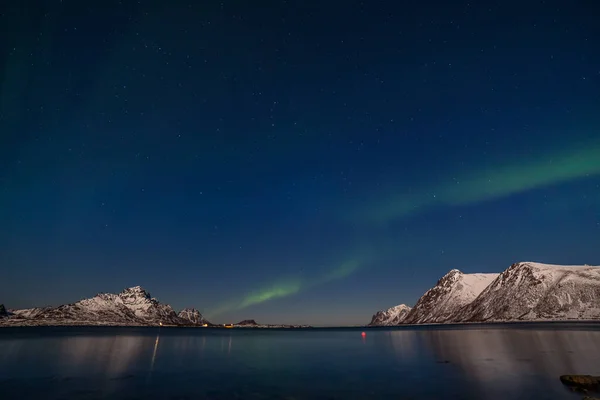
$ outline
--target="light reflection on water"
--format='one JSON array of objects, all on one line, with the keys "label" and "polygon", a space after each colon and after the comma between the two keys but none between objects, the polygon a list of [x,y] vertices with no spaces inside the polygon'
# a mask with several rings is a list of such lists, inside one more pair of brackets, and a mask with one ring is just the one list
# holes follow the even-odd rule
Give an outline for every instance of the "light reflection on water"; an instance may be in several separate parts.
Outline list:
[{"label": "light reflection on water", "polygon": [[600,336],[598,332],[580,331],[526,330],[513,329],[509,330],[490,329],[488,330],[465,330],[431,331],[422,337],[427,341],[423,348],[430,350],[433,357],[439,362],[454,366],[475,391],[483,398],[490,391],[497,393],[525,393],[546,388],[557,388],[555,396],[561,396],[562,387],[558,385],[558,376],[565,374],[586,374],[599,372]]},{"label": "light reflection on water", "polygon": [[41,398],[73,398],[122,399],[126,398],[295,399],[325,398],[356,399],[379,398],[544,399],[579,398],[563,388],[558,379],[562,373],[600,374],[600,328],[556,329],[511,326],[473,329],[386,329],[366,330],[366,337],[361,337],[361,330],[346,329],[332,330],[285,331],[121,328],[37,328],[0,330],[0,387],[5,388],[2,399]]}]

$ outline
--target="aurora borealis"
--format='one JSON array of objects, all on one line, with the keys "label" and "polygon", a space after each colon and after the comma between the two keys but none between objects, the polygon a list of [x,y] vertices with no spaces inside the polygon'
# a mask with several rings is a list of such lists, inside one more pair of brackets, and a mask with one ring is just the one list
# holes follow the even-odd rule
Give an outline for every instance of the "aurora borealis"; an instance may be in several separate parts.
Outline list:
[{"label": "aurora borealis", "polygon": [[8,2],[0,8],[0,24],[6,33],[0,45],[0,302],[11,308],[62,304],[101,292],[113,292],[138,284],[175,308],[196,307],[217,323],[251,319],[261,322],[327,325],[365,323],[375,311],[402,303],[411,304],[443,274],[454,267],[467,272],[496,272],[517,261],[600,265],[600,31],[597,8],[592,3],[450,2],[431,0],[416,4],[354,2],[270,1],[261,6],[251,2],[51,1]]},{"label": "aurora borealis", "polygon": [[241,310],[251,306],[257,304],[283,297],[290,296],[317,286],[325,284],[338,279],[342,279],[348,276],[357,270],[360,266],[360,262],[357,260],[348,261],[332,269],[320,268],[327,272],[323,275],[312,279],[304,279],[300,277],[290,278],[273,283],[267,287],[260,288],[247,294],[240,300],[234,300],[214,310],[211,310],[209,315],[216,316],[224,312]]},{"label": "aurora borealis", "polygon": [[593,178],[600,175],[600,128],[595,134],[599,138],[570,149],[565,149],[549,154],[542,154],[533,158],[516,157],[503,164],[474,166],[474,171],[452,177],[445,177],[445,184],[434,185],[416,193],[405,193],[388,198],[381,196],[384,200],[367,209],[367,218],[372,222],[378,223],[387,222],[425,210],[429,207],[448,207],[466,205],[500,198],[548,186],[557,185],[580,179]]}]

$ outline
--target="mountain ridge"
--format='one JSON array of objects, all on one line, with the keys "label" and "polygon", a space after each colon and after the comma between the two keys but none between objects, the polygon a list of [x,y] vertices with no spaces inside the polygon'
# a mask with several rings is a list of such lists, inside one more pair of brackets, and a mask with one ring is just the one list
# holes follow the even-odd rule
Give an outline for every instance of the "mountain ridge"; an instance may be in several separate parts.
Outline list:
[{"label": "mountain ridge", "polygon": [[83,299],[73,303],[61,305],[54,307],[42,307],[14,310],[9,318],[5,318],[5,322],[13,324],[50,325],[108,325],[145,326],[176,325],[180,326],[199,325],[208,323],[196,309],[184,309],[178,315],[170,305],[161,303],[148,292],[140,286],[132,286],[117,294],[107,293],[99,293],[93,297]]},{"label": "mountain ridge", "polygon": [[[435,285],[424,293],[400,324],[405,325],[435,323],[469,323],[498,322],[600,320],[600,266],[580,265],[557,265],[532,262],[517,262],[499,274],[491,273],[466,274],[457,269],[453,269],[439,279]],[[369,325],[373,325],[376,313]]]},{"label": "mountain ridge", "polygon": [[546,264],[531,262],[519,262],[512,265],[498,276],[481,294],[478,298],[462,310],[452,317],[455,322],[486,321],[501,321],[514,320],[523,321],[544,319],[542,320],[600,319],[600,267],[584,265],[573,265],[569,266]]},{"label": "mountain ridge", "polygon": [[401,304],[390,308],[386,310],[379,311],[373,315],[369,326],[392,326],[401,324],[405,319],[411,310],[411,307],[404,304]]},{"label": "mountain ridge", "polygon": [[417,302],[406,317],[403,322],[408,324],[425,323],[440,323],[447,322],[455,312],[471,302],[481,293],[498,274],[492,273],[473,273],[467,274],[457,269],[453,269],[437,281],[436,285],[427,291]]}]

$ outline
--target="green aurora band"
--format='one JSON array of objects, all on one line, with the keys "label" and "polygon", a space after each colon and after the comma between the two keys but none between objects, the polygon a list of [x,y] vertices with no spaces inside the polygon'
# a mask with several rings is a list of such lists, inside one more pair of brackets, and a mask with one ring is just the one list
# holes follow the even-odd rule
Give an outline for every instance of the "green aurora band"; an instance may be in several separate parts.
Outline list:
[{"label": "green aurora band", "polygon": [[467,205],[500,198],[539,188],[568,182],[577,179],[600,175],[600,141],[595,141],[566,151],[533,160],[524,158],[515,163],[489,168],[476,168],[477,172],[464,174],[461,179],[446,179],[447,183],[431,186],[415,193],[408,193],[384,197],[382,201],[375,201],[365,208],[355,209],[351,214],[351,220],[380,225],[437,207]]},{"label": "green aurora band", "polygon": [[269,301],[275,299],[294,295],[298,293],[329,282],[345,278],[355,272],[362,264],[360,260],[351,260],[343,263],[338,267],[333,269],[322,275],[310,280],[297,277],[283,279],[273,283],[266,287],[254,291],[248,294],[239,300],[230,302],[223,305],[212,311],[209,315],[211,317],[222,314],[226,312],[242,310],[248,307]]},{"label": "green aurora band", "polygon": [[[354,208],[351,217],[353,222],[359,221],[378,226],[438,207],[462,206],[500,198],[538,188],[567,182],[577,179],[600,175],[600,140],[559,153],[533,160],[529,158],[518,158],[519,162],[489,168],[483,167],[476,169],[476,172],[464,174],[460,179],[447,179],[445,184],[432,185],[414,193],[386,196],[380,201],[371,202],[369,206]],[[311,279],[299,277],[289,277],[272,283],[266,287],[255,290],[238,300],[229,302],[212,311],[211,316],[243,309],[275,299],[290,296],[333,281],[345,278],[374,260],[383,253],[392,248],[398,249],[399,244],[394,242],[386,243],[383,239],[375,246],[365,246],[360,257],[346,261],[333,268],[325,269],[325,273]]]},{"label": "green aurora band", "polygon": [[262,303],[277,298],[289,296],[297,293],[304,287],[304,282],[300,279],[291,279],[287,281],[283,281],[273,284],[270,286],[251,293],[241,300],[236,309],[243,309],[253,305]]}]

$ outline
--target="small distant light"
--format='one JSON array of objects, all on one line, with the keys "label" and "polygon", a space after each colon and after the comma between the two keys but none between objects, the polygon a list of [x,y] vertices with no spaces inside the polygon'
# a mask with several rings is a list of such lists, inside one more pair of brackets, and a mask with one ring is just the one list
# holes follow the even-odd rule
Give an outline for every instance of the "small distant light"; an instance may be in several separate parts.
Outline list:
[{"label": "small distant light", "polygon": [[162,322],[159,322],[159,326],[163,326]]},{"label": "small distant light", "polygon": [[366,333],[363,331],[361,334],[362,337],[366,337]]}]

